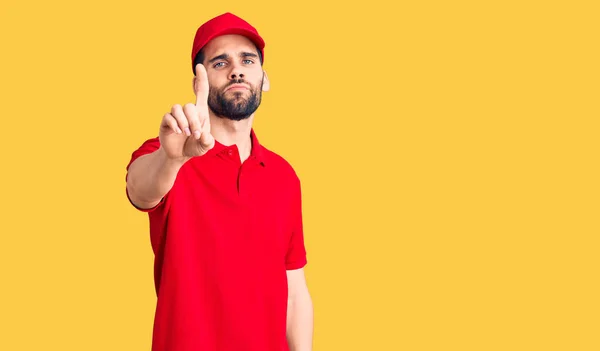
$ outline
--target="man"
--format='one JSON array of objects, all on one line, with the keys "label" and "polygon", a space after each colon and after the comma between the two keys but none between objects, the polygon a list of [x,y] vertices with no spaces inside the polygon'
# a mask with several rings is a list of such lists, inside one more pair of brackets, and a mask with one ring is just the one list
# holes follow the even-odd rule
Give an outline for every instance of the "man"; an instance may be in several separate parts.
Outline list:
[{"label": "man", "polygon": [[155,255],[155,284],[157,296],[152,345],[154,351],[312,351],[313,309],[303,270],[307,262],[303,235],[300,182],[292,167],[281,157],[260,144],[252,125],[263,91],[269,91],[269,80],[262,66],[265,43],[253,26],[231,13],[225,13],[210,20],[197,29],[192,50],[193,87],[196,97],[196,104],[176,105],[161,120],[158,137],[146,140],[133,154],[127,167],[126,193],[132,205],[149,215],[151,244]]}]

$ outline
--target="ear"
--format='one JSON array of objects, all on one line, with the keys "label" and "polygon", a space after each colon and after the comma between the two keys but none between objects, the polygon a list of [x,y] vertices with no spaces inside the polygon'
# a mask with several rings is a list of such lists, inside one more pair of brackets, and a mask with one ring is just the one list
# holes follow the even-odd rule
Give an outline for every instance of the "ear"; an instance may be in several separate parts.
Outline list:
[{"label": "ear", "polygon": [[263,71],[264,75],[263,76],[263,86],[262,90],[266,92],[267,91],[269,91],[270,87],[270,82],[267,75],[266,71]]}]

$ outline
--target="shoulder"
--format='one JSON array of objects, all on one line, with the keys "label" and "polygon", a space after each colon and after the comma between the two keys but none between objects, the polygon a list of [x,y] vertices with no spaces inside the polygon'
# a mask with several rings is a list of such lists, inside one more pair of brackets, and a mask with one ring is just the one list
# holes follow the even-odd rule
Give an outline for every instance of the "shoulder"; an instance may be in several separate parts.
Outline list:
[{"label": "shoulder", "polygon": [[269,168],[273,171],[278,173],[278,175],[285,177],[285,178],[294,182],[299,182],[300,180],[297,171],[288,159],[278,153],[263,146],[263,150],[265,162],[265,166]]},{"label": "shoulder", "polygon": [[269,173],[268,179],[270,179],[273,187],[279,189],[279,191],[291,194],[296,198],[300,197],[302,192],[301,180],[297,170],[293,164],[289,159],[277,152],[263,146],[263,157],[265,161],[264,167]]},{"label": "shoulder", "polygon": [[128,169],[133,162],[138,158],[144,155],[152,153],[160,148],[160,142],[159,137],[155,137],[144,140],[131,154],[129,162],[126,167]]},{"label": "shoulder", "polygon": [[154,151],[160,147],[160,142],[159,137],[155,137],[147,139],[140,144],[136,150],[134,150],[134,153],[146,152],[150,151]]}]

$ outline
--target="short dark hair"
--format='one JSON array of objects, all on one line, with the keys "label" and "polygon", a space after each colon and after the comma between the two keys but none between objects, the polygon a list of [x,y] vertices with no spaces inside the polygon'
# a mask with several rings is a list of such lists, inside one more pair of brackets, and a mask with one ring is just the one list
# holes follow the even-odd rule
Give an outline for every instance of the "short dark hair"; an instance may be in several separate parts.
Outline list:
[{"label": "short dark hair", "polygon": [[[196,65],[200,63],[204,64],[205,57],[204,53],[204,49],[201,49],[197,54],[194,60],[193,67],[194,76],[196,73]],[[257,50],[258,54],[261,65],[263,64],[263,59],[261,51],[255,44],[256,52]]]}]

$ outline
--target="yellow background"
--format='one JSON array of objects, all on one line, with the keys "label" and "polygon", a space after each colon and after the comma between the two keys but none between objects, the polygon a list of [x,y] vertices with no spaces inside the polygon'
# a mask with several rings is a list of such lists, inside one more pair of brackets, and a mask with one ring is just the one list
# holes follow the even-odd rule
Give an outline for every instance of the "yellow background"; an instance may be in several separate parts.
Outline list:
[{"label": "yellow background", "polygon": [[125,167],[133,150],[155,134],[161,117],[175,103],[192,102],[190,51],[195,30],[204,20],[229,10],[255,25],[267,41],[265,66],[273,89],[265,95],[255,125],[260,141],[292,162],[303,182],[306,237],[309,263],[306,271],[315,307],[315,351],[374,350],[600,350],[599,260],[599,102],[598,7],[581,1],[421,1],[399,2],[375,0],[360,3],[313,1],[290,3],[243,1],[221,3],[190,1],[149,2],[13,1],[0,4],[1,159],[0,350],[149,350],[155,300],[147,216],[132,209],[125,197]]}]

